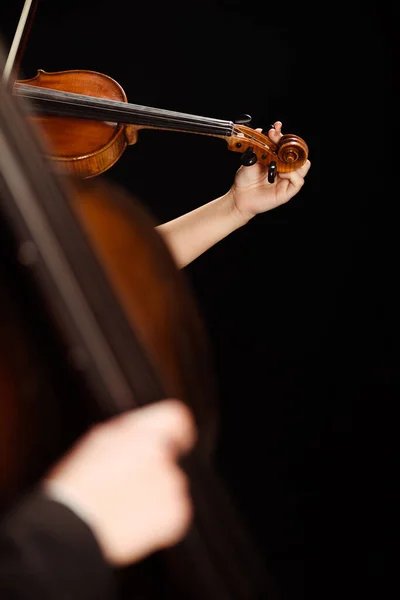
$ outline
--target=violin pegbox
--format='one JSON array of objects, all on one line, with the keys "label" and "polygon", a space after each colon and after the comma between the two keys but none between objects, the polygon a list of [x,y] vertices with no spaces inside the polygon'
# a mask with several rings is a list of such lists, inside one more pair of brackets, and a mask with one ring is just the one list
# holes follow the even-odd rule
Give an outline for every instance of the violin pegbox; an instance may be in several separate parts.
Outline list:
[{"label": "violin pegbox", "polygon": [[258,162],[269,167],[268,179],[271,183],[275,180],[276,173],[287,173],[298,169],[306,163],[308,156],[308,147],[305,141],[298,136],[291,134],[283,134],[278,143],[273,142],[268,136],[249,127],[237,123],[233,125],[232,135],[227,140],[229,150],[242,153],[242,164],[249,166]]}]

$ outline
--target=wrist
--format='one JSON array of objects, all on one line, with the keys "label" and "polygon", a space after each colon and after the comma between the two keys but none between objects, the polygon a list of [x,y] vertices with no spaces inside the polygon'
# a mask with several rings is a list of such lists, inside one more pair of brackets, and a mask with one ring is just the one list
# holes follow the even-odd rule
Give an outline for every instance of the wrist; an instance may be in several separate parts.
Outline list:
[{"label": "wrist", "polygon": [[223,198],[225,201],[227,206],[227,210],[230,218],[234,224],[236,229],[241,227],[247,224],[254,216],[254,214],[247,213],[239,209],[237,201],[236,193],[234,187],[232,187]]}]

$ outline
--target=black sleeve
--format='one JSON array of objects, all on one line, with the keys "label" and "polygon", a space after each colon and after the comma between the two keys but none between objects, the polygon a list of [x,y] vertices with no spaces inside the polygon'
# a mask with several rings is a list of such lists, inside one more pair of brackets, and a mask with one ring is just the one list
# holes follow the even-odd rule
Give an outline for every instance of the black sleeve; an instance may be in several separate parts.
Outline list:
[{"label": "black sleeve", "polygon": [[2,522],[0,532],[0,600],[114,600],[115,596],[113,572],[105,562],[95,538],[88,526],[67,507],[37,492],[28,497],[11,513]]}]

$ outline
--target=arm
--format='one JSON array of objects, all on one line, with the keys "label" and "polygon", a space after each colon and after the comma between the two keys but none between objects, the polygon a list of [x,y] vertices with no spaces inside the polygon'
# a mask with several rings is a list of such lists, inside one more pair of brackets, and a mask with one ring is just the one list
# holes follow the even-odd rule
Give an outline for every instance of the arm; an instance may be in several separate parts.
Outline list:
[{"label": "arm", "polygon": [[[279,174],[273,184],[268,183],[267,176],[267,169],[258,163],[249,167],[240,167],[236,174],[234,182],[228,193],[178,218],[157,227],[158,232],[162,235],[179,267],[183,268],[211,247],[237,229],[245,224],[257,214],[273,209],[287,202],[299,192],[304,183],[304,179],[311,165],[309,160],[299,170],[285,174]],[[278,142],[281,136],[282,123],[277,121],[270,130],[268,135],[274,142]]]},{"label": "arm", "polygon": [[227,194],[175,219],[157,227],[157,230],[161,233],[179,268],[183,268],[211,247],[247,222],[246,218],[237,210],[232,198],[232,194],[230,190]]}]

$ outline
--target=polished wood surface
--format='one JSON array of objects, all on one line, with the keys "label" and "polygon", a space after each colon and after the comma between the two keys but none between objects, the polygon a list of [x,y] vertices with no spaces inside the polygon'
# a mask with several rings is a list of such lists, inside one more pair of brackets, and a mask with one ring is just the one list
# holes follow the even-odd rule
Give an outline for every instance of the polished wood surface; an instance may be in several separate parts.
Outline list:
[{"label": "polished wood surface", "polygon": [[[112,166],[120,158],[127,146],[132,140],[124,125],[82,119],[35,115],[31,119],[44,137],[48,146],[52,149],[50,157],[61,171],[84,178],[92,177],[101,174]],[[22,82],[33,86],[82,94],[95,97],[127,102],[125,92],[118,83],[108,76],[91,71],[81,71],[75,70],[52,73],[39,70],[36,77]]]}]

